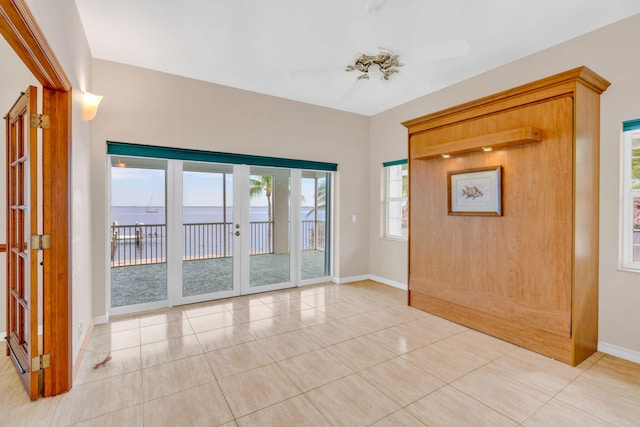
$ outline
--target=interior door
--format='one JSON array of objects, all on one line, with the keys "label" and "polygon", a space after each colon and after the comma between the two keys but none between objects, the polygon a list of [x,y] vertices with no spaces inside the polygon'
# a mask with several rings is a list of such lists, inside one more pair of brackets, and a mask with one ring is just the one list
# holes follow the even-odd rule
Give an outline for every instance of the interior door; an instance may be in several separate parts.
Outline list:
[{"label": "interior door", "polygon": [[6,117],[7,145],[7,315],[7,353],[11,358],[31,399],[35,400],[38,395],[38,382],[39,370],[32,369],[32,359],[39,357],[38,338],[38,248],[31,248],[31,235],[38,235],[37,200],[37,128],[31,126],[30,117],[37,109],[37,88],[31,85],[14,105]]}]

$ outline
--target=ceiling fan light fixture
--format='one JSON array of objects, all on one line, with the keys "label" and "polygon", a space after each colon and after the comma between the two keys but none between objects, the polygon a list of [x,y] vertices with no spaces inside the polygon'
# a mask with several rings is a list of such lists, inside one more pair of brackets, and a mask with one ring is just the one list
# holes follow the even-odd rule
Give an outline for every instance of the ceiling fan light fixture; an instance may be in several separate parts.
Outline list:
[{"label": "ceiling fan light fixture", "polygon": [[362,73],[357,79],[370,79],[370,74],[383,80],[388,80],[391,75],[399,72],[398,67],[405,65],[398,61],[399,55],[388,52],[380,52],[379,54],[374,56],[362,54],[357,57],[353,64],[347,65],[345,71],[349,72],[354,71],[358,71]]}]

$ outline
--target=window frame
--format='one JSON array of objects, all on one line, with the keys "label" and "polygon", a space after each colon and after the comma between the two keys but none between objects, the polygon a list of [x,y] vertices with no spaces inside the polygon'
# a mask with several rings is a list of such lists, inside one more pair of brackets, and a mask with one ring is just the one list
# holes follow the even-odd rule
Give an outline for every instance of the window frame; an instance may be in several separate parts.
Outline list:
[{"label": "window frame", "polygon": [[[621,268],[627,270],[640,272],[640,259],[634,262],[634,198],[640,198],[640,188],[634,190],[632,184],[633,178],[632,165],[633,153],[632,140],[635,138],[640,138],[640,119],[623,122],[622,167],[622,195],[621,232]],[[635,244],[637,248],[640,244]]]},{"label": "window frame", "polygon": [[[383,163],[383,167],[385,175],[384,218],[384,238],[393,240],[408,241],[408,227],[403,230],[406,230],[406,235],[400,234],[394,234],[390,232],[390,226],[391,222],[390,217],[390,207],[392,203],[401,202],[402,206],[406,206],[408,216],[408,205],[409,201],[408,192],[408,185],[406,194],[398,197],[391,197],[392,174],[393,168],[400,168],[400,172],[404,172],[399,176],[403,177],[406,176],[408,181],[408,163],[407,159],[397,160]],[[402,185],[402,179],[394,181],[401,183],[399,184]],[[402,193],[402,188],[400,192]]]}]

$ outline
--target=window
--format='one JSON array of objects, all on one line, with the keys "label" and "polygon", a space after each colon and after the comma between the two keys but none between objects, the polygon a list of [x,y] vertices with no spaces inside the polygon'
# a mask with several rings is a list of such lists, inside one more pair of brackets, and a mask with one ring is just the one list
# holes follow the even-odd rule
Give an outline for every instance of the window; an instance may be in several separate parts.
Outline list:
[{"label": "window", "polygon": [[408,168],[407,159],[383,163],[386,174],[386,226],[385,237],[392,238],[402,239],[406,240],[408,235]]},{"label": "window", "polygon": [[640,119],[623,122],[624,147],[623,158],[623,225],[621,228],[623,233],[622,240],[623,244],[622,259],[622,267],[632,269],[640,270]]}]

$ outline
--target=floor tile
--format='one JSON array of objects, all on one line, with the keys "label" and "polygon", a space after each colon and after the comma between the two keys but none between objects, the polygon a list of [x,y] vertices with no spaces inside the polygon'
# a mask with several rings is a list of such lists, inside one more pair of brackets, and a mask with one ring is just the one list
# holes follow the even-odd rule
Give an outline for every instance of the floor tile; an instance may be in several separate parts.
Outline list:
[{"label": "floor tile", "polygon": [[127,348],[140,346],[140,335],[139,328],[135,328],[122,331],[94,336],[90,337],[87,347],[88,350],[94,353],[106,353]]},{"label": "floor tile", "polygon": [[376,388],[357,375],[351,375],[310,391],[305,394],[313,404],[333,426],[367,426],[380,420],[397,411],[400,407]]},{"label": "floor tile", "polygon": [[343,301],[339,297],[329,294],[322,292],[323,293],[318,293],[303,295],[301,297],[301,301],[310,306],[317,308],[332,304],[335,304]]},{"label": "floor tile", "polygon": [[180,320],[187,318],[186,314],[179,308],[171,308],[169,309],[163,309],[150,311],[139,315],[139,319],[140,327],[151,326],[153,325],[167,323]]},{"label": "floor tile", "polygon": [[312,308],[314,308],[314,306],[308,304],[299,299],[287,299],[264,304],[273,311],[274,315],[280,315]]},{"label": "floor tile", "polygon": [[374,342],[364,337],[360,337],[337,344],[326,348],[336,357],[341,360],[356,372],[366,368],[396,357],[394,353],[390,352]]},{"label": "floor tile", "polygon": [[401,406],[403,407],[421,398],[446,384],[444,382],[430,375],[401,358],[395,358],[393,359],[368,368],[359,373],[363,378],[376,387]]},{"label": "floor tile", "polygon": [[187,318],[191,319],[202,316],[207,315],[225,312],[228,312],[225,300],[216,301],[194,304],[189,305],[182,307],[182,311]]},{"label": "floor tile", "polygon": [[141,379],[140,370],[132,373],[120,375],[89,383],[77,385],[61,397],[54,414],[51,426],[64,426],[93,418],[139,404],[142,396]]},{"label": "floor tile", "polygon": [[307,391],[335,380],[352,374],[353,370],[334,356],[327,349],[320,349],[294,357],[276,363],[302,391]]},{"label": "floor tile", "polygon": [[385,418],[372,425],[372,427],[420,427],[425,425],[405,410],[402,409]]},{"label": "floor tile", "polygon": [[451,426],[462,427],[514,427],[517,423],[465,394],[449,386],[446,386],[406,407],[405,410],[428,426],[439,427],[447,427]]},{"label": "floor tile", "polygon": [[436,331],[439,335],[443,334],[446,336],[454,335],[471,329],[464,326],[429,313],[425,313],[425,316],[419,318],[413,321],[407,322],[416,325],[426,333],[432,331]]},{"label": "floor tile", "polygon": [[529,427],[545,427],[552,426],[575,427],[614,427],[614,424],[605,421],[595,416],[554,399],[541,408],[524,422],[522,426]]},{"label": "floor tile", "polygon": [[73,425],[75,427],[110,427],[114,426],[141,427],[144,425],[143,420],[142,405],[138,404],[121,410],[116,411],[78,423]]},{"label": "floor tile", "polygon": [[265,426],[290,427],[321,427],[325,426],[330,427],[329,423],[309,401],[305,396],[300,395],[273,405],[238,419],[237,422],[240,427],[261,427]]},{"label": "floor tile", "polygon": [[[254,425],[288,425],[465,426],[509,426],[523,420],[523,426],[640,426],[640,365],[597,352],[574,368],[406,305],[406,292],[367,280],[344,285],[320,284],[110,318],[110,324],[95,326],[71,391],[59,396],[30,402],[8,357],[0,358],[0,406],[4,418],[16,425],[140,426],[145,425],[219,425],[226,427]],[[91,366],[111,354],[112,360],[95,371]]]},{"label": "floor tile", "polygon": [[233,309],[232,312],[234,322],[239,323],[244,323],[268,318],[273,317],[277,315],[272,309],[262,303],[260,306],[250,306],[246,308]]},{"label": "floor tile", "polygon": [[619,426],[637,426],[640,420],[640,365],[605,356],[559,393],[555,398],[583,411]]},{"label": "floor tile", "polygon": [[361,334],[340,321],[330,321],[305,328],[300,331],[308,336],[323,347],[331,345],[351,339],[360,336]]},{"label": "floor tile", "polygon": [[295,385],[275,363],[218,380],[220,387],[228,402],[234,416],[238,418],[300,394],[300,390]]},{"label": "floor tile", "polygon": [[366,307],[356,305],[352,300],[348,302],[340,302],[333,304],[317,307],[315,308],[323,312],[330,318],[335,320],[362,313],[368,311],[368,308]]},{"label": "floor tile", "polygon": [[[60,396],[56,396],[49,398],[41,398],[34,402],[26,399],[25,403],[16,405],[8,406],[0,405],[2,409],[0,425],[19,425],[31,427],[44,427],[49,426],[55,411],[60,400]],[[3,392],[7,389],[1,389]]]},{"label": "floor tile", "polygon": [[428,373],[448,383],[453,381],[486,364],[463,351],[451,351],[450,346],[442,346],[439,341],[435,343],[405,354],[401,356],[413,364],[419,367]]},{"label": "floor tile", "polygon": [[291,324],[297,328],[302,328],[323,323],[332,320],[322,311],[315,309],[309,309],[293,312],[286,315],[286,320]]},{"label": "floor tile", "polygon": [[144,403],[144,424],[148,426],[157,426],[161,425],[170,426],[216,426],[234,420],[229,407],[217,383],[214,381],[155,400]]},{"label": "floor tile", "polygon": [[182,337],[174,338],[167,340],[144,345],[140,347],[142,366],[144,368],[172,361],[197,355],[203,353],[203,349],[195,335],[189,335]]},{"label": "floor tile", "polygon": [[228,327],[241,322],[234,322],[234,318],[232,313],[226,310],[219,313],[214,313],[191,318],[189,318],[189,322],[194,332],[199,333],[219,328]]},{"label": "floor tile", "polygon": [[214,377],[204,355],[199,355],[182,359],[142,369],[143,402],[145,402],[163,397],[190,388],[213,381]]},{"label": "floor tile", "polygon": [[180,319],[180,320],[164,323],[142,327],[140,329],[140,341],[142,345],[160,341],[168,340],[169,339],[194,334],[194,331],[187,319]]},{"label": "floor tile", "polygon": [[273,360],[260,344],[254,341],[210,352],[206,354],[207,359],[216,377],[220,379],[273,363]]},{"label": "floor tile", "polygon": [[480,362],[487,363],[511,351],[520,348],[510,343],[474,330],[469,329],[441,340],[437,344],[447,349],[465,353]]},{"label": "floor tile", "polygon": [[368,338],[396,354],[401,355],[418,349],[432,342],[432,341],[413,331],[411,326],[407,326],[407,324],[402,324],[366,335]]},{"label": "floor tile", "polygon": [[347,326],[355,330],[362,335],[367,334],[392,327],[398,324],[398,319],[391,319],[387,316],[383,316],[380,312],[376,311],[377,312],[368,312],[340,319],[340,321]]},{"label": "floor tile", "polygon": [[[141,369],[141,364],[140,347],[134,347],[125,349],[112,351],[107,353],[86,353],[82,364],[78,371],[74,380],[74,385],[95,381],[122,374],[136,371]],[[102,364],[108,356],[111,359],[103,365]]]},{"label": "floor tile", "polygon": [[555,395],[583,372],[581,368],[571,366],[536,353],[523,349],[519,348],[500,357],[487,365],[488,368],[526,384],[527,384],[549,395]]},{"label": "floor tile", "polygon": [[109,334],[116,332],[133,329],[137,329],[140,325],[140,321],[138,317],[134,315],[135,316],[117,317],[112,317],[108,323],[104,324],[98,324],[94,326],[92,333],[92,337],[100,335]]},{"label": "floor tile", "polygon": [[296,327],[287,321],[287,316],[282,315],[259,320],[252,321],[248,323],[251,335],[256,339],[266,338],[267,337],[284,333],[297,329]]},{"label": "floor tile", "polygon": [[255,340],[252,334],[251,335],[249,325],[245,323],[217,329],[195,334],[206,353],[207,352],[236,345]]},{"label": "floor tile", "polygon": [[320,347],[320,345],[298,330],[297,330],[259,340],[258,342],[269,354],[275,361],[277,361],[296,356],[316,349]]},{"label": "floor tile", "polygon": [[461,391],[520,424],[551,399],[552,395],[541,392],[527,384],[512,379],[487,367],[483,367],[453,382],[451,386]]}]

